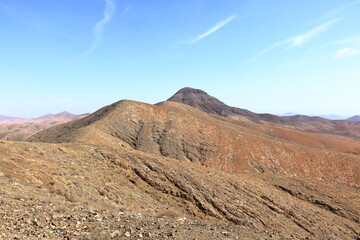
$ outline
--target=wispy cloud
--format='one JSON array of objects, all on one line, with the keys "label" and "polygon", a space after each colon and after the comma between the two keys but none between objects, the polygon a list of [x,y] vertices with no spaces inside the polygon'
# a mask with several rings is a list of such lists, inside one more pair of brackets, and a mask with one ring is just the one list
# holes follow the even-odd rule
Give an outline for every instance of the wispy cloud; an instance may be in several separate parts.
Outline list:
[{"label": "wispy cloud", "polygon": [[130,4],[129,3],[125,9],[124,9],[123,13],[127,13],[128,12],[133,8],[134,8],[134,5]]},{"label": "wispy cloud", "polygon": [[115,13],[116,9],[116,0],[105,0],[105,8],[103,12],[103,18],[99,21],[96,24],[93,29],[93,33],[94,37],[93,42],[90,48],[80,55],[75,57],[69,64],[67,68],[71,68],[75,61],[84,57],[91,55],[98,47],[102,40],[103,36],[104,29],[106,24],[110,23]]},{"label": "wispy cloud", "polygon": [[340,19],[336,18],[320,25],[304,33],[289,39],[289,40],[286,41],[291,43],[291,46],[289,47],[295,47],[300,46],[306,42],[310,40],[324,31],[328,29],[328,28],[339,20]]},{"label": "wispy cloud", "polygon": [[232,15],[217,23],[211,28],[204,33],[197,36],[197,37],[190,41],[190,43],[195,43],[212,34],[232,21],[236,18],[236,15]]},{"label": "wispy cloud", "polygon": [[298,47],[309,41],[315,37],[329,28],[339,20],[339,18],[335,18],[322,24],[315,27],[303,33],[285,40],[277,42],[273,44],[267,48],[261,51],[254,57],[250,60],[250,62],[254,61],[261,56],[276,48],[283,46],[288,46],[288,48],[291,48]]},{"label": "wispy cloud", "polygon": [[82,57],[87,56],[93,53],[98,47],[102,40],[103,36],[104,28],[107,23],[110,23],[115,13],[116,9],[116,5],[115,0],[105,0],[106,3],[105,8],[103,13],[104,15],[102,19],[96,23],[96,24],[93,29],[94,40],[92,45],[87,51],[82,54]]},{"label": "wispy cloud", "polygon": [[356,35],[345,38],[338,40],[330,44],[343,45],[348,44],[355,45],[359,45],[360,47],[360,34]]},{"label": "wispy cloud", "polygon": [[342,48],[344,49],[339,49],[336,53],[335,58],[345,58],[353,56],[358,55],[360,54],[360,49],[352,48]]},{"label": "wispy cloud", "polygon": [[[343,5],[342,5],[333,10],[328,12],[324,15],[317,19],[311,22],[313,23],[318,22],[322,22],[326,21],[326,22],[315,27],[302,34],[282,41],[277,42],[273,44],[267,48],[261,51],[255,56],[251,58],[249,62],[253,62],[258,58],[275,48],[288,45],[287,49],[300,46],[312,39],[329,28],[334,24],[342,18],[338,17],[334,18],[340,14],[343,16],[345,15],[346,11],[360,4],[360,0],[356,0]],[[333,18],[332,21],[328,19]]]},{"label": "wispy cloud", "polygon": [[353,56],[358,55],[360,54],[360,33],[359,35],[355,35],[350,37],[339,40],[331,44],[342,45],[344,46],[342,48],[337,50],[334,57],[337,58],[345,58]]},{"label": "wispy cloud", "polygon": [[349,10],[348,9],[360,4],[360,0],[357,0],[350,2],[344,5],[340,6],[337,8],[329,12],[328,12],[324,15],[316,20],[314,21],[323,21],[327,19],[332,18],[337,15],[344,13],[345,10]]}]

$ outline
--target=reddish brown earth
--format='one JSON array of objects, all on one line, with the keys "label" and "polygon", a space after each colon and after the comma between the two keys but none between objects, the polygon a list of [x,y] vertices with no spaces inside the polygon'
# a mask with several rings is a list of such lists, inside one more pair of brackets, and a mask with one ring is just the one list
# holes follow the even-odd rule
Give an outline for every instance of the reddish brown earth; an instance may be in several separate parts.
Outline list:
[{"label": "reddish brown earth", "polygon": [[360,239],[360,145],[358,140],[336,135],[304,132],[264,121],[255,121],[247,116],[235,115],[222,116],[207,113],[181,103],[165,102],[154,105],[125,100],[109,105],[86,117],[47,129],[29,138],[27,142],[0,141],[0,238],[8,239],[217,239]]},{"label": "reddish brown earth", "polygon": [[[190,236],[199,239],[307,239],[329,239],[335,237],[342,239],[357,239],[360,231],[359,220],[360,193],[358,189],[340,185],[270,174],[231,174],[191,162],[158,156],[131,149],[81,143],[65,143],[61,144],[0,142],[1,165],[0,216],[0,234],[1,238],[16,237],[23,239],[38,238],[59,239],[65,236],[71,239],[100,239],[118,231],[120,236],[113,239],[122,239],[127,231],[131,232],[132,239],[138,239],[136,234],[142,234],[145,239],[186,239]],[[166,237],[171,231],[173,236]],[[183,216],[185,223],[181,224]],[[94,237],[101,233],[99,238]]]},{"label": "reddish brown earth", "polygon": [[[301,145],[301,136],[296,140],[297,131],[288,133],[281,129],[277,132],[275,128],[268,129],[272,135],[261,132],[222,120],[183,104],[171,102],[164,102],[157,105],[153,105],[125,100],[106,107],[85,118],[49,129],[35,135],[29,140],[55,143],[68,142],[82,142],[117,147],[125,147],[156,155],[185,160],[190,162],[204,164],[216,169],[232,173],[253,172],[281,174],[342,183],[356,187],[360,187],[360,146],[359,141],[336,136],[327,137],[303,133],[306,140],[308,134],[310,140]],[[341,151],[334,151],[337,146]],[[354,154],[349,154],[350,149]],[[278,137],[284,135],[283,139]]]}]

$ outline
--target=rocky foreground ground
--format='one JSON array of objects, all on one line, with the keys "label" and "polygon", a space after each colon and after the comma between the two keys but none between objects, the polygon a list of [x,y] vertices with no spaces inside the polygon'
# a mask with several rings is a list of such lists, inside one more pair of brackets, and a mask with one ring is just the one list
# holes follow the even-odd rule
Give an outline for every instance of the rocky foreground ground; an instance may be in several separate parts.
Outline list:
[{"label": "rocky foreground ground", "polygon": [[31,201],[27,203],[24,199],[19,199],[8,206],[14,209],[14,211],[8,212],[1,212],[2,224],[0,228],[0,235],[1,239],[98,239],[200,239],[277,239],[287,239],[278,235],[269,233],[265,231],[261,232],[249,226],[236,225],[222,222],[208,221],[200,221],[188,219],[177,215],[170,211],[165,211],[157,216],[150,217],[139,213],[126,214],[122,212],[113,212],[106,209],[96,211],[70,204],[58,205]]},{"label": "rocky foreground ground", "polygon": [[157,157],[131,150],[114,150],[91,145],[75,144],[17,143],[2,141],[0,145],[1,162],[0,167],[0,239],[201,239],[359,239],[360,228],[359,219],[359,190],[345,185],[337,185],[270,175],[240,175],[223,173],[209,167],[168,158]]}]

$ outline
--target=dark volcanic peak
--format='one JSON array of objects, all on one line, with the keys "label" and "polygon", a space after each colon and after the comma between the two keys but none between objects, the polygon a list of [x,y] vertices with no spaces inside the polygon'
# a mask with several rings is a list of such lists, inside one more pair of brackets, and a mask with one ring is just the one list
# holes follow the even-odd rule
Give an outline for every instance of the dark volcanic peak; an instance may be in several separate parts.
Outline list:
[{"label": "dark volcanic peak", "polygon": [[208,113],[215,114],[222,116],[228,116],[234,114],[242,115],[254,118],[258,118],[256,114],[250,111],[243,109],[231,107],[225,104],[216,98],[209,95],[204,91],[187,87],[180,90],[167,100],[168,101],[183,103]]},{"label": "dark volcanic peak", "polygon": [[198,94],[203,94],[208,95],[205,91],[198,89],[196,89],[188,87],[185,87],[181,89],[177,92],[176,92],[175,96],[177,94],[191,94],[189,93]]},{"label": "dark volcanic peak", "polygon": [[204,112],[230,118],[231,119],[244,119],[244,117],[256,123],[269,123],[279,125],[284,125],[294,127],[300,130],[322,133],[329,133],[329,128],[334,133],[347,136],[352,136],[358,138],[359,136],[354,129],[358,128],[357,124],[360,122],[360,118],[358,115],[346,120],[353,120],[351,121],[347,121],[331,120],[320,117],[315,117],[303,115],[284,116],[280,117],[276,115],[266,113],[258,114],[245,109],[233,107],[227,105],[216,98],[209,95],[204,91],[187,87],[180,90],[174,95],[167,100],[168,101],[176,102],[188,105]]},{"label": "dark volcanic peak", "polygon": [[204,91],[203,90],[195,89],[188,87],[186,87],[181,89],[166,101],[171,101],[183,103],[187,104],[191,106],[202,105],[206,104],[209,105],[213,105],[226,106],[225,104],[216,98],[209,95]]},{"label": "dark volcanic peak", "polygon": [[281,124],[288,123],[294,120],[304,119],[302,115],[300,119],[298,115],[291,117],[284,117],[282,118],[275,115],[269,114],[257,114],[248,110],[229,106],[225,104],[216,98],[209,95],[204,91],[187,87],[180,90],[174,95],[167,100],[186,104],[203,111],[209,113],[218,115],[226,117],[233,115],[244,116],[250,119],[255,122],[264,121]]}]

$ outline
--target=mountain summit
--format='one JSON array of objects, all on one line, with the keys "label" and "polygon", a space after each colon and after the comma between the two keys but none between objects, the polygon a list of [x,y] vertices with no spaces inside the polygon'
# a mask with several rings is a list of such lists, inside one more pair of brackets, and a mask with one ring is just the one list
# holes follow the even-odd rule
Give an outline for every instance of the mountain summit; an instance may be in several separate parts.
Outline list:
[{"label": "mountain summit", "polygon": [[258,118],[257,114],[247,110],[233,107],[227,105],[216,98],[209,95],[204,91],[198,89],[194,89],[189,87],[186,87],[181,89],[166,101],[171,101],[176,102],[183,103],[203,111],[208,113],[215,114],[222,116],[228,116],[234,114],[242,115],[253,118]]},{"label": "mountain summit", "polygon": [[285,116],[280,117],[272,114],[264,113],[259,114],[248,110],[229,106],[202,90],[186,87],[181,89],[166,101],[176,102],[188,105],[204,112],[217,115],[238,121],[244,121],[247,125],[249,120],[256,123],[274,124],[284,126],[288,126],[303,131],[307,131],[321,133],[329,133],[354,137],[358,139],[360,138],[359,129],[360,131],[360,126],[359,122],[356,122],[356,117],[347,120],[352,120],[355,122],[338,120],[336,121],[327,119],[320,117],[314,117],[302,115]]}]

